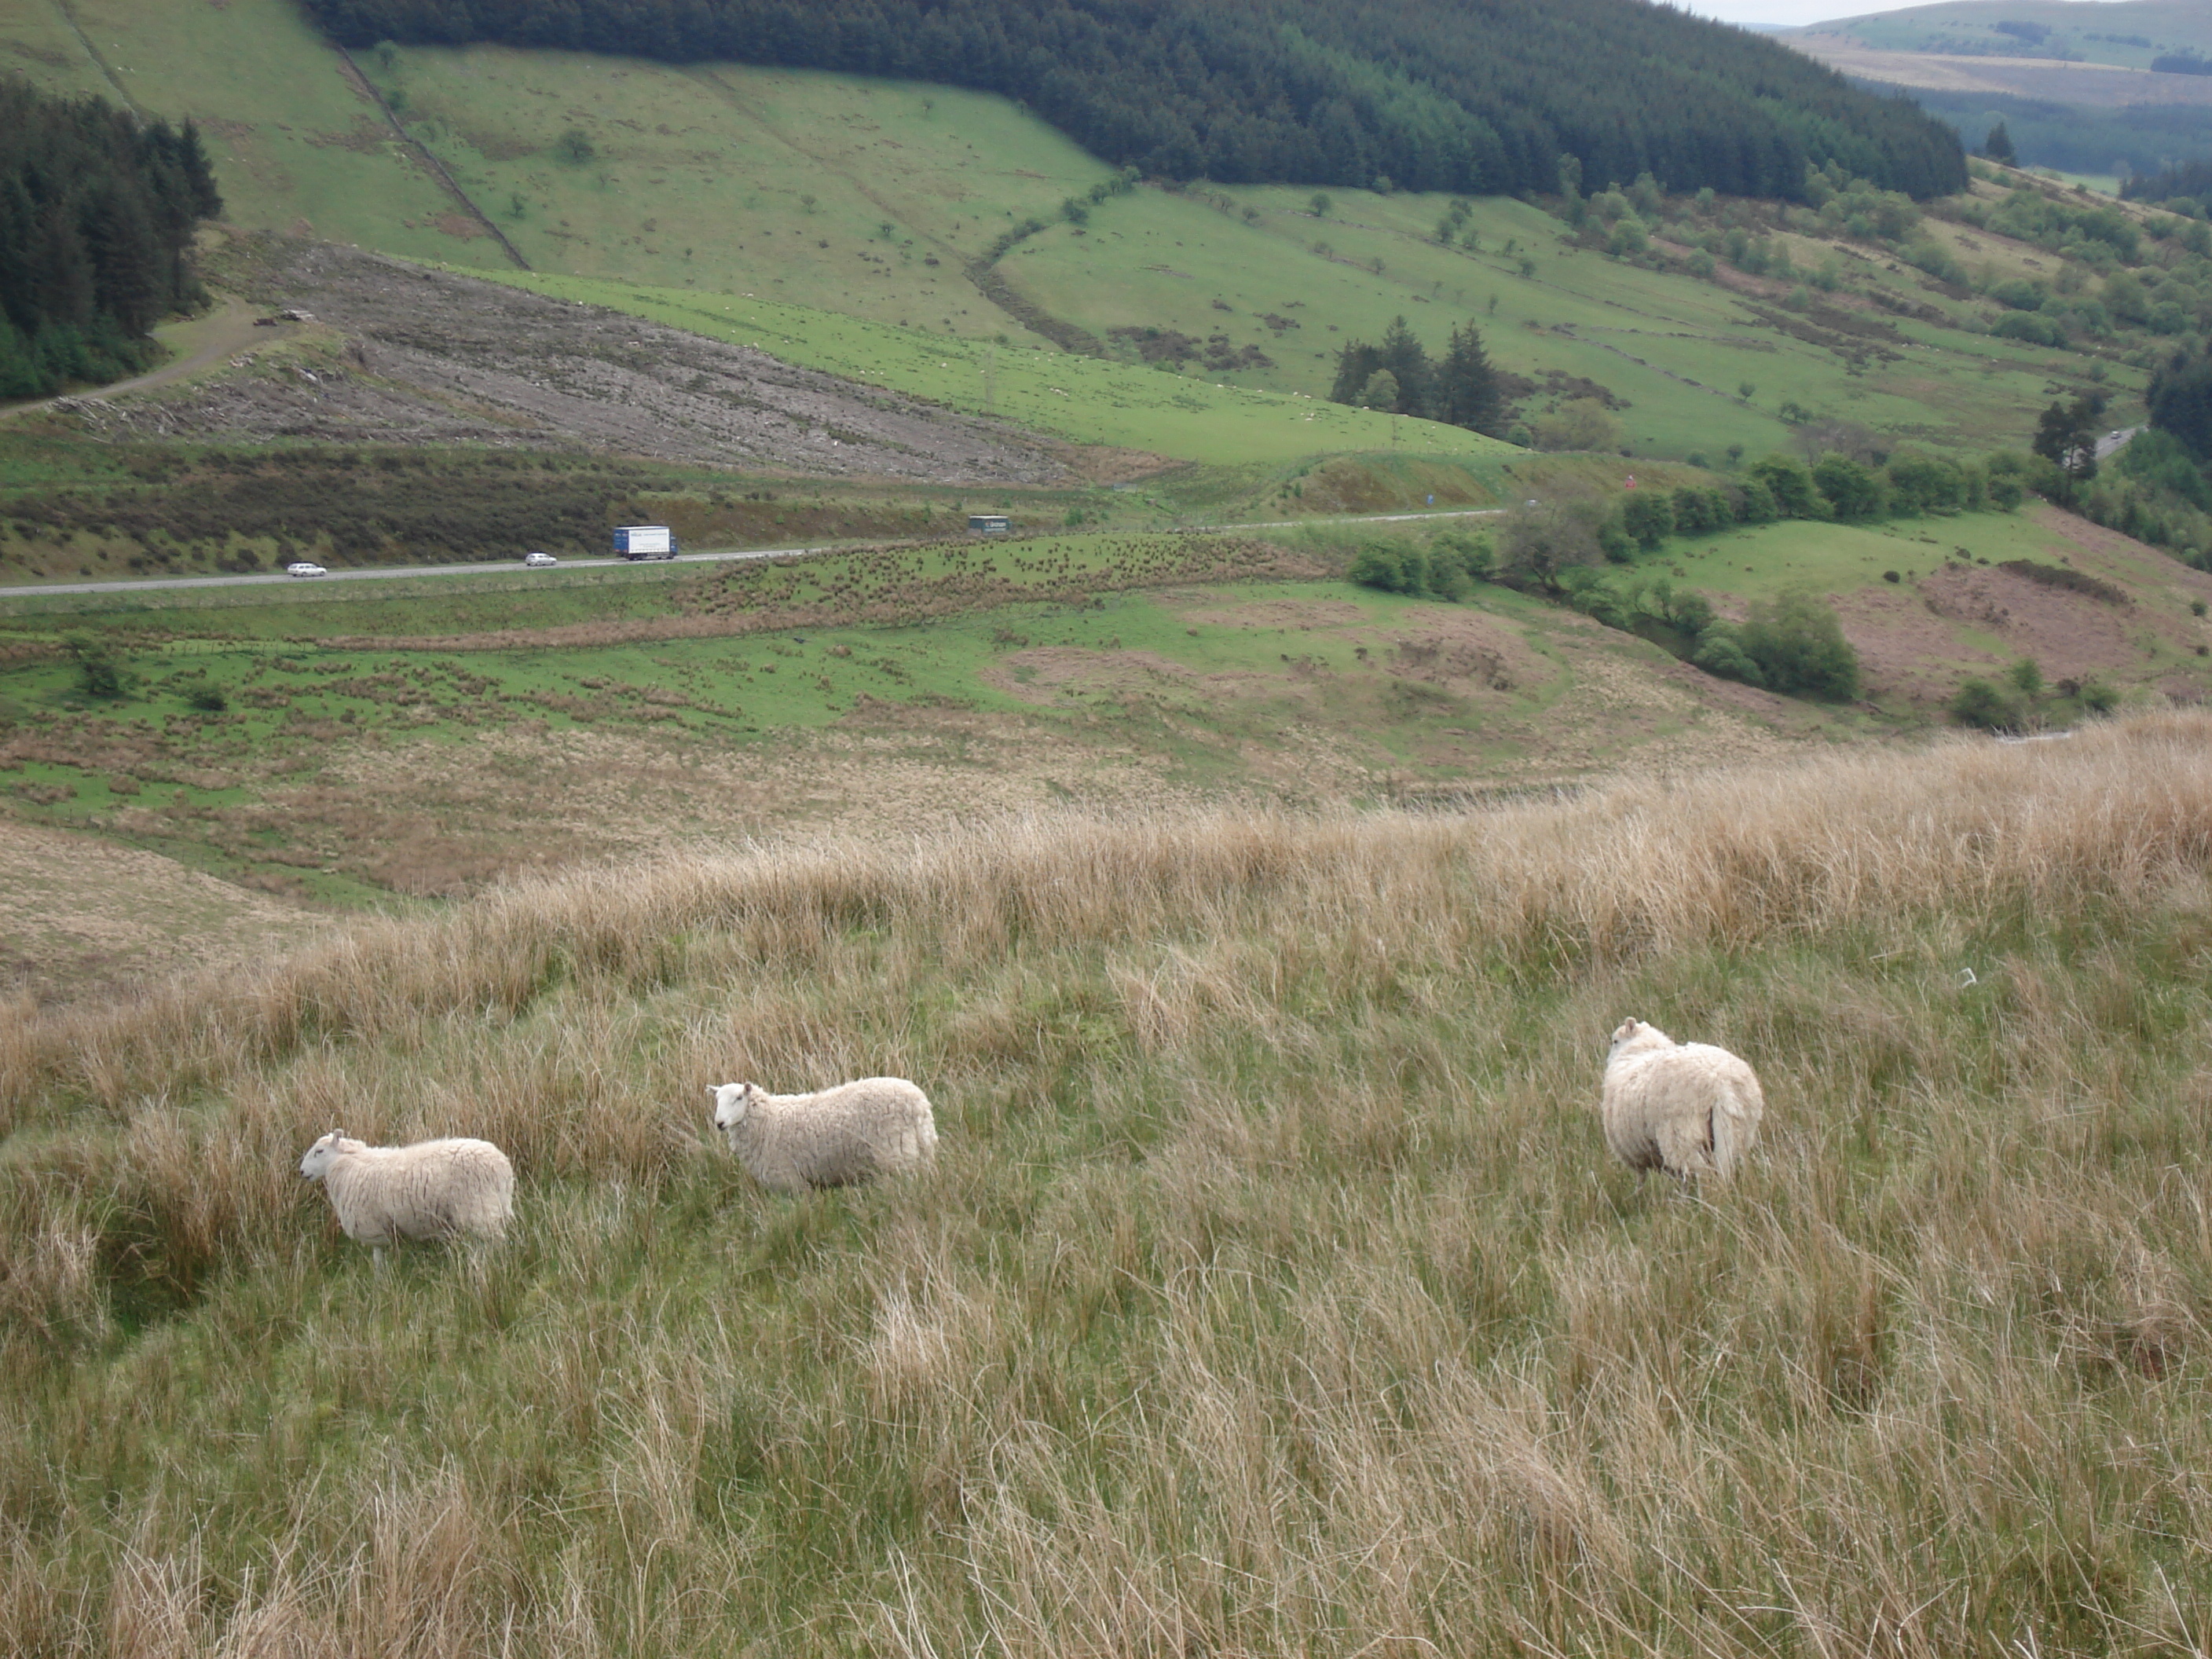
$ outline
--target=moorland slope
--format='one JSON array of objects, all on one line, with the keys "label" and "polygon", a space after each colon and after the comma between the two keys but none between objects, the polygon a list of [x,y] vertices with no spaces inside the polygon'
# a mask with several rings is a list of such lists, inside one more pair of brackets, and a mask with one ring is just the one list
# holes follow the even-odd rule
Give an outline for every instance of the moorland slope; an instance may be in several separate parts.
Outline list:
[{"label": "moorland slope", "polygon": [[[909,1654],[1540,1652],[1705,1656],[1816,1650],[2073,1656],[2194,1648],[2204,1633],[2209,1295],[2199,1121],[2212,1058],[2212,731],[2185,714],[2090,730],[2066,742],[1844,757],[1464,816],[1041,820],[513,885],[433,922],[385,922],[266,968],[184,981],[126,1007],[0,1017],[0,1646],[19,1653]],[[703,1133],[704,1086],[749,1075],[793,1088],[874,1070],[922,1079],[944,1137],[935,1172],[907,1184],[794,1199],[760,1192]],[[1631,1013],[1744,1053],[1767,1082],[1768,1133],[1733,1189],[1692,1195],[1608,1166],[1593,1114],[1606,1034]],[[416,1249],[378,1275],[293,1165],[334,1122],[380,1140],[475,1132],[507,1147],[520,1177],[514,1234],[494,1250]]]}]

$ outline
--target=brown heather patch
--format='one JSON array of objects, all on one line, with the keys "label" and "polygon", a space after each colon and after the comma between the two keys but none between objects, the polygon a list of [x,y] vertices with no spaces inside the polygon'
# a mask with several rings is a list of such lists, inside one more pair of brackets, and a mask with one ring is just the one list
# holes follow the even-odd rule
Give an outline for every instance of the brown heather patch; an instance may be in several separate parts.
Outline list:
[{"label": "brown heather patch", "polygon": [[[319,642],[337,649],[439,651],[595,647],[797,629],[901,625],[1015,605],[1079,602],[1100,593],[1206,580],[1310,580],[1330,573],[1308,556],[1265,542],[1194,535],[1127,538],[1134,556],[1099,568],[1072,569],[1026,581],[996,573],[990,553],[969,542],[913,544],[848,555],[836,587],[824,591],[817,580],[818,562],[799,557],[721,562],[681,586],[674,598],[690,615],[422,638],[332,636]],[[916,558],[947,550],[975,562],[949,574],[926,574],[916,568]],[[1011,558],[1022,543],[994,544]]]}]

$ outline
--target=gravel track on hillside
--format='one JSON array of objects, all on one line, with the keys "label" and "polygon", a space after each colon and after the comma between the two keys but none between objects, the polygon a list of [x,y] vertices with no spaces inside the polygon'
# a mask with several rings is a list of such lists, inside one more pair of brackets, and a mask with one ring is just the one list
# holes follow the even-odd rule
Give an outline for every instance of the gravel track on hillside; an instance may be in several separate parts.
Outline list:
[{"label": "gravel track on hillside", "polygon": [[290,243],[266,252],[251,271],[250,286],[266,304],[299,308],[346,337],[342,362],[313,368],[263,353],[221,380],[153,398],[70,399],[70,408],[108,432],[353,442],[589,449],[662,460],[789,469],[818,476],[1038,483],[1069,477],[1051,447],[1026,434],[703,337],[618,313],[423,268],[350,247]]}]

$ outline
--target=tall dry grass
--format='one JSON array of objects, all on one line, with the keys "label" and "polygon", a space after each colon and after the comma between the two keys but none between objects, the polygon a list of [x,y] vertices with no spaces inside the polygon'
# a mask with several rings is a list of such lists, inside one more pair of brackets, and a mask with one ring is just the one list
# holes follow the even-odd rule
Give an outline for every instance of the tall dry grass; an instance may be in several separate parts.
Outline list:
[{"label": "tall dry grass", "polygon": [[[63,1654],[2007,1654],[2203,1652],[2211,1636],[2211,1188],[2202,1147],[2212,1091],[2212,720],[2174,714],[2039,744],[1856,756],[1468,817],[1030,821],[915,844],[803,849],[504,888],[439,924],[379,924],[246,982],[183,984],[126,1008],[14,1018],[3,1038],[10,1133],[0,1160],[0,1651]],[[744,1074],[793,1087],[878,1068],[922,1078],[939,1104],[940,1166],[919,1182],[793,1201],[757,1192],[702,1138],[704,1084]],[[1592,1115],[1604,1034],[1630,1012],[1746,1052],[1769,1084],[1769,1139],[1733,1190],[1701,1197],[1607,1167]],[[495,1250],[416,1253],[380,1279],[289,1171],[307,1139],[337,1123],[376,1139],[483,1133],[510,1148],[522,1181],[516,1237]]]}]

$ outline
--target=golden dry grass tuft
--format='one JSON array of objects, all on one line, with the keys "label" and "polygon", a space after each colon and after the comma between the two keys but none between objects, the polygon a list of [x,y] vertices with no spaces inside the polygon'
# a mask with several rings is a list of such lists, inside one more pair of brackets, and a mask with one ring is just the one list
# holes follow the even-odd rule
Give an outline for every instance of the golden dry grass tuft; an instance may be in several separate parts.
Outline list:
[{"label": "golden dry grass tuft", "polygon": [[[0,1651],[93,1655],[597,1654],[2083,1654],[2204,1651],[2212,1634],[2212,1184],[2202,1151],[2212,1091],[2212,718],[2172,714],[2044,743],[1839,757],[1462,816],[1066,817],[507,884],[435,921],[377,922],[258,971],[178,981],[127,1006],[7,1015],[0,1042]],[[755,1189],[705,1133],[704,1085],[744,1074],[791,1089],[880,1070],[920,1079],[939,1106],[940,1160],[917,1180],[793,1200]],[[1607,1165],[1594,1117],[1606,1033],[1630,1012],[1747,1054],[1768,1085],[1767,1139],[1730,1190],[1699,1195]],[[378,1276],[291,1171],[306,1141],[337,1123],[375,1140],[483,1133],[515,1158],[519,1224],[500,1247],[411,1251]]]}]

